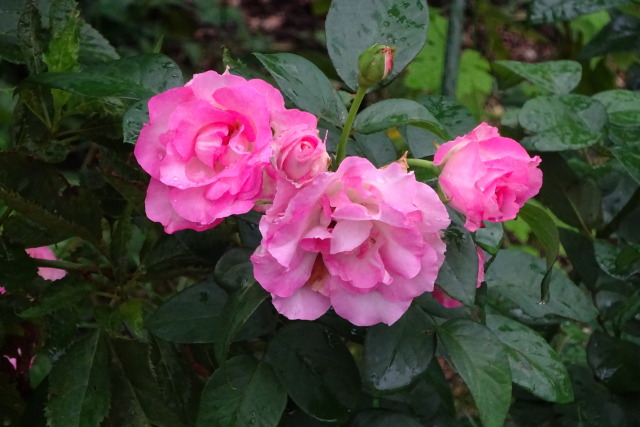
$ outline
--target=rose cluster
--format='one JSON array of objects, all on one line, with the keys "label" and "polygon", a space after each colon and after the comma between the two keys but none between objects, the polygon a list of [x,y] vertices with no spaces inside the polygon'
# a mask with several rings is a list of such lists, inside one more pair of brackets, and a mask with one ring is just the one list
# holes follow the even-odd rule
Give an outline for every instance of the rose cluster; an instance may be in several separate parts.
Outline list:
[{"label": "rose cluster", "polygon": [[[317,129],[317,118],[306,112],[286,108],[281,92],[262,80],[249,80],[227,73],[219,74],[212,71],[195,75],[184,87],[175,88],[149,99],[149,122],[142,128],[134,153],[139,163],[151,177],[145,202],[147,217],[162,224],[167,234],[183,229],[206,230],[219,224],[224,218],[254,209],[265,213],[260,222],[262,241],[251,258],[256,279],[271,295],[277,311],[292,319],[317,319],[332,306],[336,313],[357,325],[393,324],[408,308],[414,298],[428,291],[446,307],[459,305],[435,284],[446,250],[441,233],[451,224],[446,208],[434,189],[416,179],[400,161],[379,169],[363,158],[347,157],[334,172],[328,171],[330,158]],[[466,215],[466,227],[473,232],[482,226],[482,220],[503,221],[513,218],[526,200],[536,194],[541,186],[540,158],[531,158],[517,142],[499,136],[496,129],[484,124],[465,136],[440,146],[433,162],[441,168],[439,187],[453,208]],[[482,283],[484,255],[479,249],[478,284]]]}]

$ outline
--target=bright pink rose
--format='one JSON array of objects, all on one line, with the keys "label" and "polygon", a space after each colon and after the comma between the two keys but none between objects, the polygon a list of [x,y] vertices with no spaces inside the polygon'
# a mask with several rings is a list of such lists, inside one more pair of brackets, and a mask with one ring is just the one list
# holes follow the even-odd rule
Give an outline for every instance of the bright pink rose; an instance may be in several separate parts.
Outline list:
[{"label": "bright pink rose", "polygon": [[303,184],[309,181],[318,174],[326,171],[330,162],[330,158],[326,150],[325,144],[318,136],[318,131],[315,125],[312,127],[305,125],[298,125],[286,129],[282,134],[276,137],[272,143],[273,149],[272,165],[282,178],[287,179],[299,187]]},{"label": "bright pink rose", "polygon": [[[41,247],[31,248],[26,249],[26,251],[30,257],[35,258],[47,260],[57,260],[56,256],[50,248],[46,246]],[[43,279],[53,281],[61,279],[68,273],[65,270],[53,268],[45,267],[38,267],[38,273]]]},{"label": "bright pink rose", "polygon": [[337,313],[356,325],[365,326],[381,322],[392,324],[407,310],[413,298],[425,292],[432,291],[438,271],[444,259],[445,245],[441,239],[441,232],[450,222],[445,207],[431,187],[417,181],[412,173],[406,173],[399,164],[392,164],[384,169],[377,169],[366,159],[348,156],[335,173],[328,172],[320,173],[307,185],[297,189],[285,180],[279,181],[273,204],[261,221],[262,243],[252,257],[255,278],[272,295],[275,308],[288,318],[312,320],[318,318],[332,306]]},{"label": "bright pink rose", "polygon": [[531,158],[523,147],[516,141],[499,135],[497,129],[483,122],[468,134],[442,145],[437,149],[433,164],[441,166],[441,173],[439,177],[439,184],[444,194],[450,201],[451,206],[466,216],[465,228],[473,232],[482,226],[482,220],[501,222],[515,218],[519,210],[527,200],[537,194],[542,184],[542,173],[538,166],[541,160],[538,156]]},{"label": "bright pink rose", "polygon": [[[445,307],[450,308],[458,307],[463,304],[447,295],[438,285],[436,285],[432,293],[432,295],[439,303]],[[478,258],[478,267],[476,288],[479,288],[484,280],[484,270],[485,256],[482,248],[476,247]]]},{"label": "bright pink rose", "polygon": [[147,192],[146,207],[148,218],[163,224],[167,233],[189,228],[201,231],[214,227],[227,216],[244,213],[252,209],[262,190],[263,168],[268,165],[271,154],[272,129],[271,124],[272,116],[285,110],[282,95],[272,86],[260,79],[248,80],[232,74],[209,71],[195,76],[184,87],[174,88],[149,99],[149,121],[141,130],[134,152],[139,164],[152,178]]}]

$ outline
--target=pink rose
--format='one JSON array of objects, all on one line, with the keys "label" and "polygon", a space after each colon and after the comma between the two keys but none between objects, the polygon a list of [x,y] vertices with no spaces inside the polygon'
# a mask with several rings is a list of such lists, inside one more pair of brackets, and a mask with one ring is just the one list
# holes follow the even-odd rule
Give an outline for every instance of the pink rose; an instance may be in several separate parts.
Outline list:
[{"label": "pink rose", "polygon": [[[437,284],[432,292],[432,296],[442,305],[447,308],[452,308],[461,306],[463,304],[458,301],[448,296]],[[484,269],[485,257],[484,253],[482,249],[476,246],[476,250],[478,258],[478,267],[476,288],[479,288],[484,280]]]},{"label": "pink rose", "polygon": [[[35,258],[47,260],[57,260],[56,256],[50,248],[46,246],[41,247],[31,248],[26,249],[26,251],[30,257]],[[61,269],[45,267],[38,267],[38,273],[43,279],[53,281],[61,279],[66,276],[67,272]]]},{"label": "pink rose", "polygon": [[377,169],[366,159],[348,156],[335,173],[328,172],[320,173],[304,187],[297,189],[285,180],[279,181],[273,204],[261,221],[262,243],[252,257],[255,278],[272,296],[276,309],[288,318],[312,320],[318,318],[332,306],[337,313],[356,325],[365,326],[381,322],[392,324],[407,310],[413,298],[425,292],[432,291],[438,271],[444,259],[445,246],[440,233],[450,222],[445,207],[431,187],[417,181],[412,173],[406,173],[399,164],[392,164],[384,169]]},{"label": "pink rose", "polygon": [[326,150],[325,144],[318,136],[318,131],[315,126],[297,125],[286,129],[282,134],[275,138],[272,144],[273,148],[273,153],[272,164],[275,170],[279,173],[281,177],[290,181],[298,187],[310,180],[318,174],[326,171],[330,162],[330,158]]},{"label": "pink rose", "polygon": [[172,89],[149,99],[149,121],[141,130],[134,152],[139,164],[152,178],[147,192],[146,209],[149,218],[163,224],[167,233],[189,228],[201,231],[214,227],[227,216],[244,213],[252,209],[262,190],[263,168],[270,162],[272,133],[271,122],[272,115],[285,110],[282,95],[273,87],[264,81],[256,79],[248,81],[241,77],[225,73],[221,75],[212,71],[196,75],[183,87]]},{"label": "pink rose", "polygon": [[437,149],[433,163],[440,166],[439,184],[445,196],[449,200],[452,207],[466,216],[465,227],[471,231],[477,230],[482,224],[482,220],[501,222],[515,218],[519,210],[527,200],[538,193],[542,184],[542,173],[538,166],[541,160],[538,156],[531,158],[523,147],[516,141],[499,135],[497,129],[483,122],[468,134],[442,145]]}]

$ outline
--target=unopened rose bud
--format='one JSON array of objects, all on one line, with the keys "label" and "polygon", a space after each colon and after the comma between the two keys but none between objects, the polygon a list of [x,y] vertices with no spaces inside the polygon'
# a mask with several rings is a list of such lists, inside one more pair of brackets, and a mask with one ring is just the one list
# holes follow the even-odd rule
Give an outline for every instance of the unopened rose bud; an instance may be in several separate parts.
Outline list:
[{"label": "unopened rose bud", "polygon": [[358,59],[359,74],[358,75],[358,86],[367,88],[372,86],[381,81],[389,75],[393,67],[393,59],[395,48],[383,45],[374,45],[362,52]]}]

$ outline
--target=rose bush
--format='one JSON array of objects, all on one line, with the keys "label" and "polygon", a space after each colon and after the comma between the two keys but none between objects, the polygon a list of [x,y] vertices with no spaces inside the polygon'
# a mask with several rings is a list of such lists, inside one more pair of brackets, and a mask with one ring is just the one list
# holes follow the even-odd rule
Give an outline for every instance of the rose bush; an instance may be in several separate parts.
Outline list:
[{"label": "rose bush", "polygon": [[531,158],[523,147],[517,142],[509,138],[501,137],[495,127],[482,123],[468,134],[457,138],[438,147],[434,157],[434,164],[440,166],[439,185],[452,207],[466,216],[465,227],[473,232],[482,226],[482,220],[501,222],[515,218],[519,210],[526,201],[538,193],[542,184],[542,173],[538,166],[541,160],[537,155]]},{"label": "rose bush", "polygon": [[316,319],[332,306],[337,313],[354,324],[364,326],[381,322],[392,324],[407,310],[413,298],[432,290],[439,269],[444,259],[445,246],[439,233],[450,224],[446,209],[433,190],[395,163],[384,169],[377,169],[365,158],[349,157],[344,160],[335,173],[328,172],[317,175],[306,187],[296,191],[292,186],[278,185],[273,205],[259,223],[263,239],[252,258],[256,280],[272,295],[274,305],[279,312],[291,319]]}]

